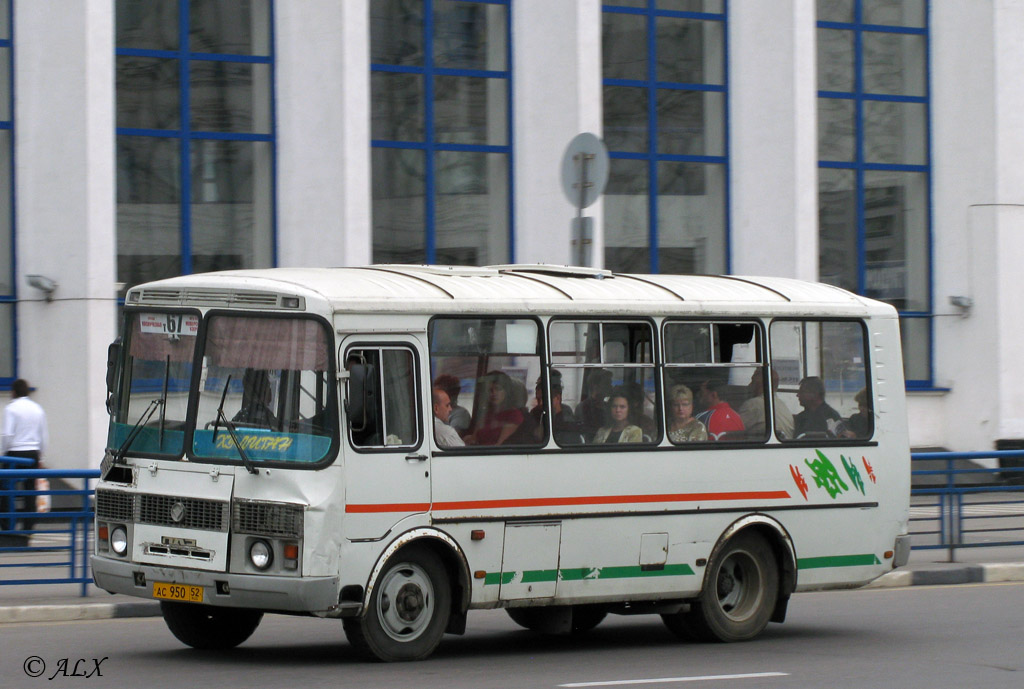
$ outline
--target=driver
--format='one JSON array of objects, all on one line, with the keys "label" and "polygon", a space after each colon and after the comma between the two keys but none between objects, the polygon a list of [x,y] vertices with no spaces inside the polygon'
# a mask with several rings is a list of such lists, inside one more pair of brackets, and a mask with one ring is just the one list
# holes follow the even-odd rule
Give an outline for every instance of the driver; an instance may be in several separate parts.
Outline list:
[{"label": "driver", "polygon": [[241,408],[231,421],[241,425],[251,425],[273,429],[277,427],[278,421],[270,408],[273,396],[270,382],[266,371],[248,368],[245,372],[243,378],[243,391]]}]

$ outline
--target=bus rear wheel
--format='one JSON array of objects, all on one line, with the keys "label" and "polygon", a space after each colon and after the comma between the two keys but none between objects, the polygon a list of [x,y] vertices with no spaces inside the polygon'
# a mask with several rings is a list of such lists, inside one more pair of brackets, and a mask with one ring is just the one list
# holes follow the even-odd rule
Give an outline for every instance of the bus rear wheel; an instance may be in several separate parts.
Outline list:
[{"label": "bus rear wheel", "polygon": [[189,603],[161,601],[161,610],[165,623],[176,638],[183,643],[196,649],[209,650],[227,650],[237,646],[249,638],[258,626],[263,616],[262,611],[254,610],[229,608]]},{"label": "bus rear wheel", "polygon": [[346,618],[343,624],[348,641],[364,657],[388,662],[418,660],[426,658],[437,648],[448,624],[451,608],[451,590],[446,569],[438,556],[427,548],[412,545],[397,552],[386,565],[375,585],[364,618]]},{"label": "bus rear wheel", "polygon": [[779,592],[779,576],[776,558],[769,544],[762,538],[752,533],[744,533],[730,540],[715,557],[710,565],[706,585],[697,600],[691,603],[690,611],[662,617],[669,629],[682,638],[709,641],[731,642],[749,640],[760,634],[767,625],[774,609]]}]

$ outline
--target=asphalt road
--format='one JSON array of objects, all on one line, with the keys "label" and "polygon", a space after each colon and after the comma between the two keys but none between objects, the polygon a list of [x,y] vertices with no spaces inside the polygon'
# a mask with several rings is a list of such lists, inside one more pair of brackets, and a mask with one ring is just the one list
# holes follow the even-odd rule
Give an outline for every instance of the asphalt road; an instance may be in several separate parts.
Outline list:
[{"label": "asphalt road", "polygon": [[250,640],[229,654],[194,652],[173,639],[160,618],[117,619],[88,622],[17,624],[0,626],[0,687],[74,686],[171,688],[246,687],[305,688],[413,687],[417,689],[544,687],[731,687],[760,689],[875,687],[914,689],[1023,687],[1024,681],[1024,583],[905,588],[804,594],[794,597],[786,624],[772,625],[757,641],[729,645],[676,642],[655,616],[611,617],[582,638],[541,636],[518,628],[502,611],[471,612],[467,635],[446,637],[436,655],[426,662],[391,665],[358,662],[344,638],[340,622],[302,618],[268,617]]}]

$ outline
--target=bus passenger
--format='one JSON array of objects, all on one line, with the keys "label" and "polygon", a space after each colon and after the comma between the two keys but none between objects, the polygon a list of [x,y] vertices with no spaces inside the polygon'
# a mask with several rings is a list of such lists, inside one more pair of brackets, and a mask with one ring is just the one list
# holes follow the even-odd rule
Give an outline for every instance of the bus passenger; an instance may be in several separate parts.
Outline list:
[{"label": "bus passenger", "polygon": [[709,436],[716,440],[720,439],[727,433],[744,431],[744,425],[740,416],[720,395],[723,384],[716,380],[710,379],[701,383],[700,400],[706,410],[696,416],[706,426]]},{"label": "bus passenger", "polygon": [[868,438],[871,434],[872,423],[870,406],[868,400],[867,388],[861,388],[856,394],[854,399],[858,406],[858,412],[852,415],[840,424],[838,436],[846,438]]},{"label": "bus passenger", "polygon": [[795,433],[798,438],[808,433],[823,434],[822,437],[835,437],[838,422],[842,420],[841,415],[833,408],[825,402],[825,389],[824,384],[820,377],[812,376],[804,378],[800,383],[797,394],[798,401],[805,410],[794,416]]},{"label": "bus passenger", "polygon": [[[550,406],[553,432],[555,441],[560,445],[578,445],[583,443],[576,420],[569,405],[562,403],[563,390],[562,381],[562,373],[553,369],[550,373],[551,397],[551,402]],[[545,432],[545,419],[548,414],[548,405],[546,405],[543,384],[543,378],[538,378],[535,387],[536,405],[530,410],[530,414],[535,424],[534,434],[537,441],[542,440]]]},{"label": "bus passenger", "polygon": [[611,419],[611,424],[598,430],[594,439],[594,443],[638,443],[643,441],[643,432],[639,426],[631,424],[631,411],[629,395],[625,389],[620,387],[613,390],[609,398],[609,407]]},{"label": "bus passenger", "polygon": [[706,441],[708,437],[706,426],[692,416],[693,408],[693,394],[688,386],[680,384],[672,387],[670,391],[670,401],[669,405],[672,415],[670,420],[668,433],[670,441],[674,443],[679,443],[691,441]]},{"label": "bus passenger", "polygon": [[454,428],[447,424],[452,407],[447,392],[439,387],[433,387],[432,394],[435,438],[439,446],[444,449],[466,445]]},{"label": "bus passenger", "polygon": [[488,392],[486,411],[482,420],[472,433],[464,437],[466,445],[501,445],[524,423],[525,417],[522,411],[514,405],[515,391],[512,379],[502,371],[491,371],[480,381],[486,383]]},{"label": "bus passenger", "polygon": [[458,398],[461,391],[461,382],[456,376],[449,374],[441,374],[434,380],[434,387],[441,388],[448,395],[451,405],[451,411],[447,423],[453,429],[461,436],[468,432],[471,424],[471,416],[468,410],[458,404]]},{"label": "bus passenger", "polygon": [[[739,412],[745,428],[751,437],[763,437],[766,433],[766,417],[764,400],[763,377],[763,369],[756,369],[752,375],[747,388],[750,396],[740,407]],[[772,382],[775,431],[778,438],[794,438],[794,419],[792,413],[777,393],[780,380],[777,370],[772,370],[771,374]]]},{"label": "bus passenger", "polygon": [[605,425],[606,405],[606,399],[611,389],[612,377],[611,372],[604,370],[594,370],[588,378],[587,397],[581,401],[577,407],[576,414],[585,441],[591,441],[598,430]]}]

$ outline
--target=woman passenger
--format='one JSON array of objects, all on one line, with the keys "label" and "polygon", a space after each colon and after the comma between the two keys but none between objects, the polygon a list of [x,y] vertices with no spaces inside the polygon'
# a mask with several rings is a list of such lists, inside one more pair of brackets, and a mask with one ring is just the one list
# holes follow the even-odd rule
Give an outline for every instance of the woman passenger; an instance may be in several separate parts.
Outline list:
[{"label": "woman passenger", "polygon": [[502,445],[523,423],[525,418],[521,410],[514,406],[514,385],[512,379],[502,371],[491,371],[483,378],[489,383],[488,390],[487,408],[482,420],[473,432],[463,438],[467,445]]},{"label": "woman passenger", "polygon": [[638,426],[630,423],[631,413],[631,407],[629,395],[625,388],[619,387],[612,391],[609,400],[609,408],[611,419],[611,424],[598,430],[594,439],[594,443],[636,443],[643,442],[643,436],[642,429]]},{"label": "woman passenger", "polygon": [[676,443],[695,441],[704,441],[708,439],[707,430],[704,424],[693,417],[693,392],[685,385],[680,384],[672,387],[670,391],[670,406],[671,414],[668,433],[670,441]]}]

